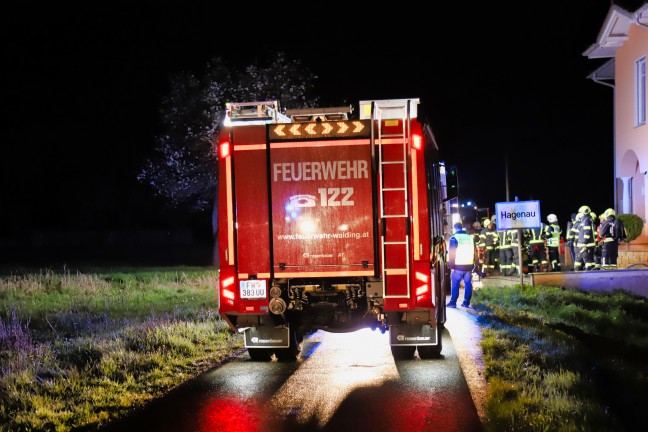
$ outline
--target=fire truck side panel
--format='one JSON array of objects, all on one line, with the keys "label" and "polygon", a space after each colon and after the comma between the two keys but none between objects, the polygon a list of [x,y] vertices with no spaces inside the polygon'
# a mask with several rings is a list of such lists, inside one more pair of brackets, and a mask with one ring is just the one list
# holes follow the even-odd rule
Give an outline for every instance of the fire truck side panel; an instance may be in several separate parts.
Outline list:
[{"label": "fire truck side panel", "polygon": [[270,273],[269,204],[267,178],[266,127],[262,126],[238,127],[232,129],[232,138],[234,154],[234,170],[235,178],[234,185],[236,201],[235,210],[235,217],[237,225],[236,234],[236,260],[239,277],[246,279],[252,275],[258,278],[269,279]]},{"label": "fire truck side panel", "polygon": [[371,175],[371,151],[369,139],[356,140],[275,143],[271,144],[271,183],[272,197],[274,270],[277,277],[310,277],[344,275],[368,276],[374,274],[374,262],[373,211]]},{"label": "fire truck side panel", "polygon": [[[431,244],[430,239],[431,229],[428,214],[429,205],[425,161],[423,150],[424,138],[418,122],[413,125],[413,135],[420,138],[418,145],[414,145],[411,151],[412,191],[412,217],[413,271],[413,289],[417,307],[433,307],[435,301],[434,290],[438,287],[435,287],[430,264],[430,252]],[[433,319],[431,324],[434,328],[437,324]]]},{"label": "fire truck side panel", "polygon": [[219,186],[218,201],[218,247],[220,260],[219,265],[219,311],[222,317],[226,319],[231,328],[236,331],[236,328],[229,320],[226,313],[235,310],[237,305],[236,298],[234,243],[234,203],[232,179],[232,146],[229,134],[231,130],[224,127],[220,132],[217,149],[219,160],[218,182]]},{"label": "fire truck side panel", "polygon": [[413,254],[414,261],[424,261],[429,263],[430,257],[430,228],[428,214],[428,205],[427,182],[425,172],[425,164],[422,151],[413,150],[413,177],[415,180],[413,183],[413,230],[413,243],[414,247]]}]

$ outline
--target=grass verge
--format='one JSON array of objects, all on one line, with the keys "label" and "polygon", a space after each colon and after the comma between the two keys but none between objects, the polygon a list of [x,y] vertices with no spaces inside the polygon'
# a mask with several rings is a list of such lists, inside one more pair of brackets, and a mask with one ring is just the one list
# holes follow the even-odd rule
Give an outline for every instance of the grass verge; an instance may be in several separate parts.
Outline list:
[{"label": "grass verge", "polygon": [[65,431],[81,428],[88,430],[100,427],[159,396],[199,373],[216,365],[243,345],[241,337],[231,334],[228,327],[217,315],[216,270],[196,268],[136,270],[125,269],[95,274],[48,271],[5,275],[0,280],[0,431]]},{"label": "grass verge", "polygon": [[549,287],[517,286],[504,288],[488,287],[475,292],[473,303],[480,314],[479,321],[483,329],[482,346],[489,392],[486,403],[487,431],[615,431],[633,430],[637,425],[648,424],[648,337],[648,304],[645,298],[621,292],[605,293],[588,293]]}]

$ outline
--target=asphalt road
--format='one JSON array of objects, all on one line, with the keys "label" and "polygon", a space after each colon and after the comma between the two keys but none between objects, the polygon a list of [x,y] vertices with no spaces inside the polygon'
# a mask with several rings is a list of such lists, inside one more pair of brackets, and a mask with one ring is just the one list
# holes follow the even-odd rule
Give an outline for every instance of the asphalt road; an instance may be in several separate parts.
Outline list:
[{"label": "asphalt road", "polygon": [[[462,344],[478,344],[477,327],[469,311],[458,309],[448,311],[448,321],[442,335],[443,341],[442,359],[395,361],[389,348],[388,335],[376,331],[362,330],[347,334],[335,334],[319,331],[304,340],[301,357],[296,363],[252,362],[244,350],[229,362],[198,377],[125,419],[110,426],[105,431],[262,431],[284,432],[301,431],[371,432],[440,431],[481,431],[483,376],[479,364],[479,350]],[[465,377],[462,368],[470,366]]]}]

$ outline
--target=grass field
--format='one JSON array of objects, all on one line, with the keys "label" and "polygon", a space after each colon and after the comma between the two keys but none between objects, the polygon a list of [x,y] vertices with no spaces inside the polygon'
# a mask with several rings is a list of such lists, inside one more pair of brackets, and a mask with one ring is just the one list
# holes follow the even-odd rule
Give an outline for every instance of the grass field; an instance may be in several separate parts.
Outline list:
[{"label": "grass field", "polygon": [[489,393],[486,408],[487,431],[626,431],[643,429],[648,422],[648,310],[647,299],[621,292],[609,294],[579,292],[549,287],[484,288],[476,292],[473,302],[479,312],[483,335],[482,343]]},{"label": "grass field", "polygon": [[242,346],[242,338],[232,334],[217,315],[216,270],[199,268],[174,268],[170,269],[124,269],[93,273],[48,270],[4,276],[0,280],[0,431],[66,431],[81,428],[92,430],[166,392],[190,378],[215,365]]},{"label": "grass field", "polygon": [[[214,366],[242,347],[241,336],[233,335],[217,315],[216,270],[212,268],[88,269],[77,271],[61,268],[0,275],[0,431],[46,431],[93,430],[161,395],[185,381]],[[626,431],[648,423],[648,309],[647,299],[619,292],[611,294],[584,293],[549,287],[484,288],[475,292],[472,303],[479,314],[489,394],[486,404],[486,431]]]}]

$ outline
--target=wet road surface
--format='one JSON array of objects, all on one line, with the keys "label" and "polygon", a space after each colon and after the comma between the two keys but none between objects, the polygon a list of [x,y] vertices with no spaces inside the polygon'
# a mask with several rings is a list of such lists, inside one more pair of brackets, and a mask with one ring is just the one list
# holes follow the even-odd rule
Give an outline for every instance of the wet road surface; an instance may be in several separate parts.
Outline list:
[{"label": "wet road surface", "polygon": [[108,427],[105,431],[271,431],[275,432],[310,431],[396,432],[413,431],[481,431],[482,427],[449,332],[444,328],[442,357],[438,359],[394,361],[389,347],[388,336],[377,331],[363,330],[346,334],[336,334],[318,331],[304,340],[300,359],[296,363],[252,362],[244,351],[231,361],[200,376],[127,418]]}]

